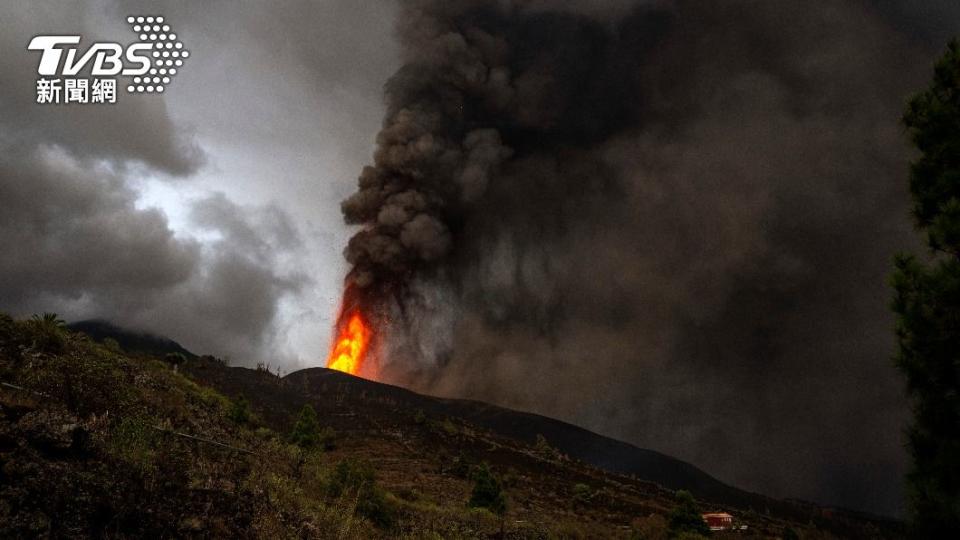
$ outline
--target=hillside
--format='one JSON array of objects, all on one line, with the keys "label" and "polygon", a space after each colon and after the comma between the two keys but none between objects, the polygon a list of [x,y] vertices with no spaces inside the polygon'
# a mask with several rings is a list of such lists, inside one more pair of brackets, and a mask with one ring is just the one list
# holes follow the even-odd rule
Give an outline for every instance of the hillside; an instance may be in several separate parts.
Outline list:
[{"label": "hillside", "polygon": [[[727,510],[748,529],[735,537],[775,538],[792,528],[805,538],[896,537],[895,525],[744,494],[768,505],[749,508],[713,501],[739,493],[680,461],[622,444],[554,420],[467,401],[443,400],[321,369],[305,370],[280,378],[266,371],[227,367],[211,357],[193,358],[177,372],[157,357],[104,346],[49,322],[0,319],[0,515],[0,537],[67,537],[396,538],[667,538],[668,516],[678,502],[672,490],[639,475],[627,476],[597,468],[607,451],[615,462],[665,468],[659,484],[688,479],[721,492],[699,496],[702,510]],[[508,506],[504,517],[466,506],[485,463],[503,485]],[[290,435],[305,403],[313,406],[320,426],[313,445],[295,444]]]},{"label": "hillside", "polygon": [[108,321],[100,320],[85,320],[68,324],[67,328],[72,331],[84,333],[94,340],[101,343],[107,339],[113,339],[125,351],[140,354],[160,356],[170,353],[177,353],[182,354],[188,358],[194,358],[198,356],[189,351],[173,340],[143,332],[136,332],[121,328]]},{"label": "hillside", "polygon": [[594,433],[582,428],[544,416],[511,410],[476,401],[434,398],[417,394],[405,389],[361,379],[321,368],[313,368],[290,374],[285,380],[304,389],[335,386],[355,394],[380,395],[404,404],[408,408],[420,408],[434,415],[456,417],[472,424],[525,443],[536,444],[537,435],[542,435],[551,445],[570,457],[608,471],[632,475],[668,488],[689,490],[699,497],[726,504],[747,504],[760,501],[757,496],[724,484],[692,465],[651,450],[644,449]]}]

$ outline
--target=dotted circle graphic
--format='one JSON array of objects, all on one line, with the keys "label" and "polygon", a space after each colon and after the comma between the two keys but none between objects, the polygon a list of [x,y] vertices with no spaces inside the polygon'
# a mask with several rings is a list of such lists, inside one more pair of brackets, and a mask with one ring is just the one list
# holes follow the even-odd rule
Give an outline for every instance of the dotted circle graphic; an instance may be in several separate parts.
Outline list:
[{"label": "dotted circle graphic", "polygon": [[150,44],[152,49],[150,55],[154,60],[155,66],[150,68],[145,75],[132,77],[132,84],[125,86],[128,93],[163,93],[178,71],[174,66],[178,68],[183,66],[184,60],[190,56],[190,52],[184,48],[184,44],[178,40],[178,35],[173,32],[169,24],[164,24],[165,20],[163,16],[129,15],[126,20],[133,32],[137,34],[140,42]]}]

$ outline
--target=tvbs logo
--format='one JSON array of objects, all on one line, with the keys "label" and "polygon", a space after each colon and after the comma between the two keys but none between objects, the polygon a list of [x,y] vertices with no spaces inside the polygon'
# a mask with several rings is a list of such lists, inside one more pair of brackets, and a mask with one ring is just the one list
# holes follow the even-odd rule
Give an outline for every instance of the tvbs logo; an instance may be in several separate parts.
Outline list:
[{"label": "tvbs logo", "polygon": [[[33,38],[26,48],[41,53],[38,66],[37,103],[45,104],[96,103],[115,103],[117,96],[117,76],[127,78],[127,93],[163,93],[190,54],[162,16],[129,16],[126,20],[140,40],[126,46],[111,42],[96,42],[81,52],[79,35],[40,35]],[[78,77],[80,73],[90,73],[90,78]]]}]

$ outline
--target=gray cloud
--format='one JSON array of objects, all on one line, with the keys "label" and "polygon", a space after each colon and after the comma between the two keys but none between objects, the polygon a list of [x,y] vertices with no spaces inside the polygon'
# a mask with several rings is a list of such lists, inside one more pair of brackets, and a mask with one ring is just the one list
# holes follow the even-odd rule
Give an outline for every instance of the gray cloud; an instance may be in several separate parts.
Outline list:
[{"label": "gray cloud", "polygon": [[135,306],[130,306],[121,299],[110,299],[103,309],[121,309],[118,314],[129,324],[178,338],[198,351],[214,351],[245,364],[263,360],[276,367],[290,362],[277,347],[278,329],[276,325],[280,298],[297,293],[310,281],[301,273],[284,272],[279,258],[302,247],[299,234],[284,212],[273,206],[259,207],[242,207],[231,202],[221,193],[194,203],[191,213],[193,220],[200,229],[217,234],[220,238],[207,245],[198,264],[199,270],[182,282]]},{"label": "gray cloud", "polygon": [[6,255],[0,264],[0,295],[8,304],[26,302],[39,291],[73,297],[88,291],[161,289],[179,283],[195,271],[199,250],[196,243],[177,241],[167,226],[165,217],[156,210],[137,211],[134,206],[135,194],[126,186],[123,178],[105,166],[88,166],[56,147],[42,146],[5,147],[0,163],[0,243]]},{"label": "gray cloud", "polygon": [[43,106],[34,103],[37,53],[26,51],[26,43],[39,32],[81,33],[86,44],[100,38],[127,41],[121,18],[127,13],[102,4],[83,6],[69,2],[41,5],[6,6],[2,9],[0,43],[9,53],[0,58],[0,181],[0,248],[6,255],[0,262],[0,308],[21,315],[43,310],[57,311],[71,319],[93,317],[110,319],[122,325],[169,335],[197,351],[231,356],[239,362],[272,361],[274,365],[289,360],[276,348],[278,308],[285,297],[300,290],[308,280],[298,273],[285,270],[285,258],[303,248],[302,238],[287,213],[274,204],[239,206],[220,193],[196,201],[189,213],[192,229],[209,237],[204,242],[175,234],[160,209],[138,207],[139,188],[147,176],[181,185],[200,171],[206,159],[189,129],[173,120],[164,100],[120,95],[116,106]]}]

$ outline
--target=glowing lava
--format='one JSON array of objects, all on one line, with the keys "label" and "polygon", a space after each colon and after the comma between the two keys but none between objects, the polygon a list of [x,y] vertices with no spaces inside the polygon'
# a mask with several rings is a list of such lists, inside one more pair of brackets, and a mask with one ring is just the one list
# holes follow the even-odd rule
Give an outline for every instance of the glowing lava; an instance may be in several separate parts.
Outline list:
[{"label": "glowing lava", "polygon": [[338,335],[333,348],[327,362],[327,367],[354,375],[359,375],[364,363],[371,336],[371,332],[358,310],[350,315],[345,324],[341,323],[338,330]]}]

